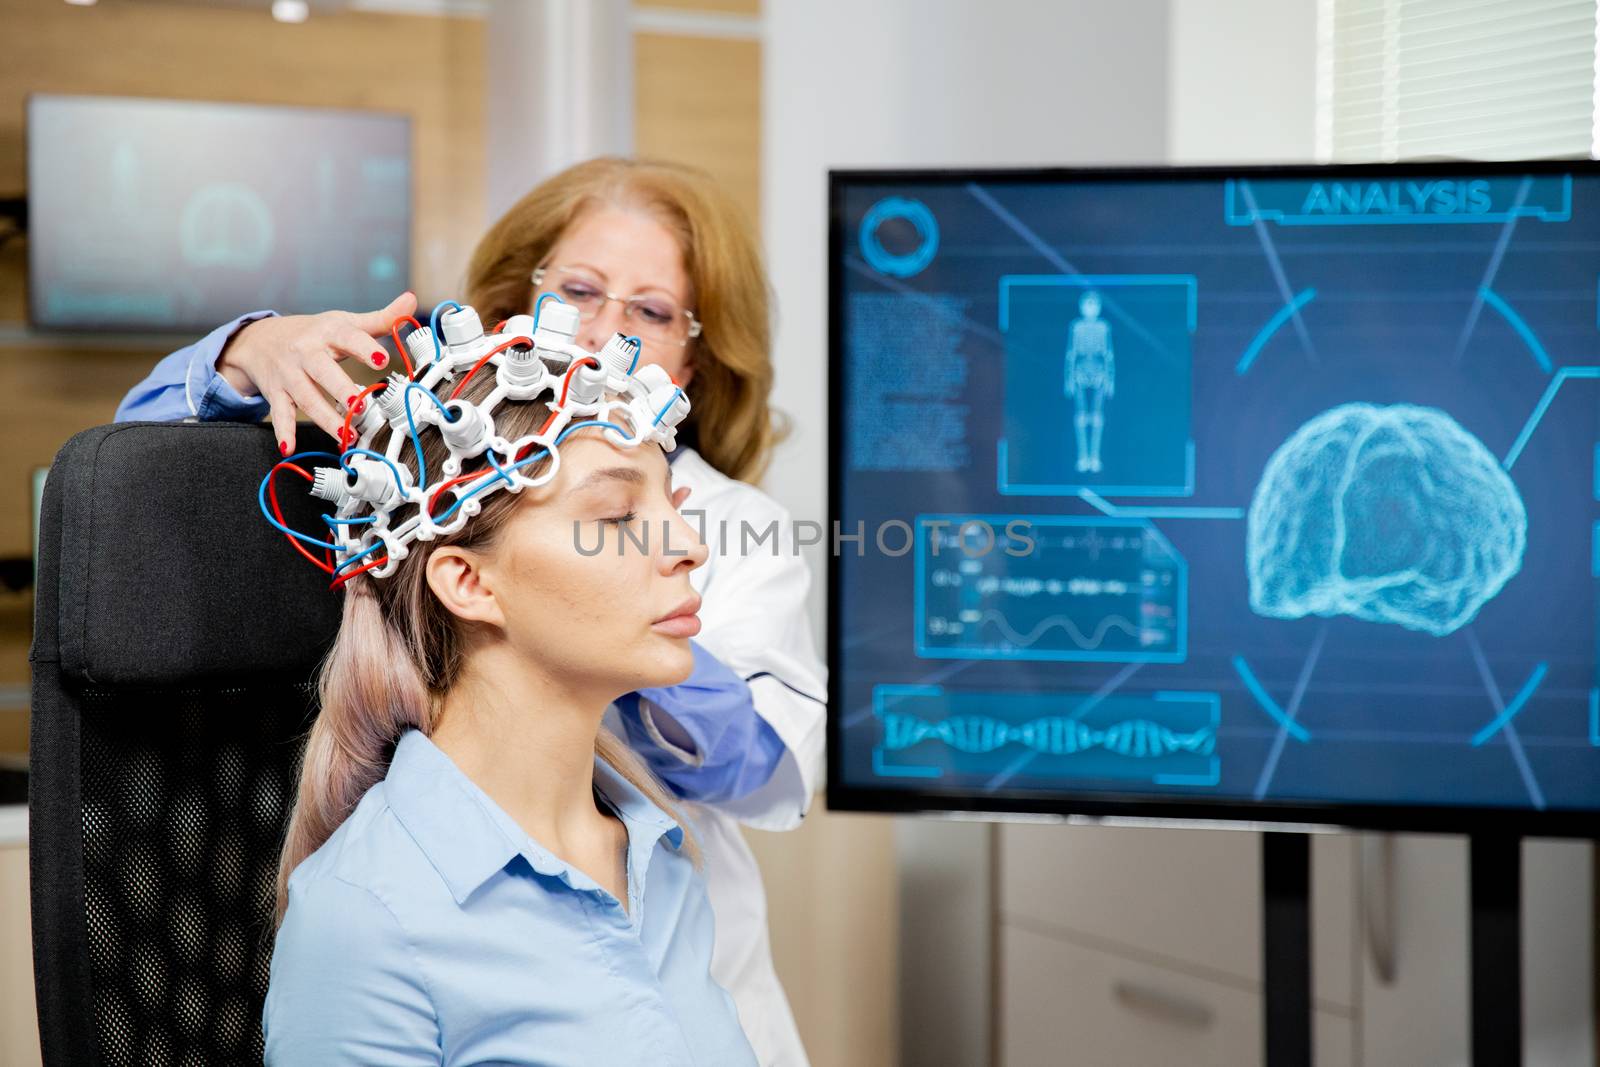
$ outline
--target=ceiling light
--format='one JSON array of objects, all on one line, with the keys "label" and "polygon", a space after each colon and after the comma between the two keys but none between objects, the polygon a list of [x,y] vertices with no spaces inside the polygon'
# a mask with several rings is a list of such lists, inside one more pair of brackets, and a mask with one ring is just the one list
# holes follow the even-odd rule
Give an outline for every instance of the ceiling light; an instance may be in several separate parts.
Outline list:
[{"label": "ceiling light", "polygon": [[273,0],[271,7],[271,13],[273,18],[278,21],[288,23],[302,23],[306,21],[309,15],[309,6],[306,0]]}]

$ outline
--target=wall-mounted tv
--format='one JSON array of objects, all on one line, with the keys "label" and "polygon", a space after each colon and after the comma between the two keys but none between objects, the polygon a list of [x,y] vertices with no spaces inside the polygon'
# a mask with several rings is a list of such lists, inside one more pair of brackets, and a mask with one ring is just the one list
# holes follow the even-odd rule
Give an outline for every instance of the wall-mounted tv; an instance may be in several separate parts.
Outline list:
[{"label": "wall-mounted tv", "polygon": [[410,285],[412,178],[410,120],[404,116],[341,110],[151,99],[39,94],[29,97],[27,110],[30,322],[36,329],[164,331],[202,330],[250,309],[272,308],[288,314],[382,306]]},{"label": "wall-mounted tv", "polygon": [[830,805],[847,809],[1011,812],[1590,835],[1600,826],[1600,308],[1600,169],[1588,162],[1205,169],[835,172],[830,178],[831,515],[844,539],[830,556]]}]

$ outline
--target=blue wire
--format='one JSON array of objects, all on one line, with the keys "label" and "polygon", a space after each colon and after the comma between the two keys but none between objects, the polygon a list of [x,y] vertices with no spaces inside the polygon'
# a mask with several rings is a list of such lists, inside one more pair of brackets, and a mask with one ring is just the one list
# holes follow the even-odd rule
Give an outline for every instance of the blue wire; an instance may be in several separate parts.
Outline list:
[{"label": "blue wire", "polygon": [[430,317],[430,328],[433,335],[433,340],[435,351],[433,363],[439,362],[442,356],[438,319],[442,308],[449,306],[458,311],[462,308],[456,301],[446,300],[435,306]]},{"label": "blue wire", "polygon": [[635,351],[633,360],[628,369],[628,374],[632,374],[637,366],[642,353],[642,339],[635,335],[625,335],[625,339],[634,342],[635,346]]},{"label": "blue wire", "polygon": [[439,516],[434,517],[433,522],[440,523],[446,521],[468,500],[490,487],[497,480],[502,480],[508,485],[515,486],[509,475],[510,472],[532,463],[548,453],[542,448],[538,453],[518,462],[507,468],[502,468],[494,459],[492,452],[485,452],[486,459],[495,471],[498,479],[491,479],[459,497],[454,504]]},{"label": "blue wire", "polygon": [[674,397],[669,399],[667,403],[656,416],[652,423],[652,426],[658,425],[664,416],[674,403],[677,398],[682,395],[681,387],[676,390]]},{"label": "blue wire", "polygon": [[560,303],[566,304],[566,301],[556,293],[547,293],[540,296],[536,302],[532,330],[536,331],[538,327],[538,322],[542,309],[543,303],[547,300],[553,299]]},{"label": "blue wire", "polygon": [[592,426],[599,426],[614,430],[625,438],[629,435],[620,426],[600,420],[591,420],[583,422],[570,424],[557,438],[554,444],[558,445],[576,430]]},{"label": "blue wire", "polygon": [[365,455],[381,461],[391,469],[397,489],[403,498],[407,492],[405,483],[397,467],[387,456],[367,449],[357,448],[350,448],[341,456],[339,461],[341,469],[347,474],[355,474],[345,462],[347,456],[354,454]]},{"label": "blue wire", "polygon": [[436,395],[418,383],[409,382],[403,392],[403,405],[409,432],[418,465],[418,484],[424,486],[428,485],[425,463],[421,442],[410,403],[410,397],[413,390],[419,391],[434,401],[446,417],[447,421],[454,422],[459,416],[454,417]]},{"label": "blue wire", "polygon": [[355,525],[368,524],[376,522],[376,516],[371,516],[363,518],[354,518],[342,519],[323,513],[322,518],[324,522],[331,526],[340,525]]},{"label": "blue wire", "polygon": [[[500,479],[514,486],[514,482],[509,478],[507,469],[501,467],[495,459],[492,452],[485,452],[485,457],[488,462],[495,470]],[[547,450],[542,449],[537,454],[527,457],[523,461],[519,461],[510,469],[515,470],[526,464],[531,463],[547,454]]]},{"label": "blue wire", "polygon": [[428,482],[424,457],[421,443],[410,405],[410,390],[409,385],[403,394],[403,404],[409,432],[418,465],[418,484],[425,486]]},{"label": "blue wire", "polygon": [[386,544],[381,538],[371,546],[335,567],[333,574],[336,578],[342,570],[343,571]]},{"label": "blue wire", "polygon": [[[267,500],[268,487],[273,474],[270,470],[260,484],[258,491],[258,502],[263,515],[270,524],[282,532],[300,541],[319,547],[342,552],[341,546],[318,540],[294,530],[279,522],[272,513]],[[338,462],[338,457],[326,452],[309,451],[296,454],[281,461],[285,463],[294,462],[308,457],[327,458]]]},{"label": "blue wire", "polygon": [[419,383],[411,382],[406,387],[407,394],[414,389],[422,392],[434,402],[444,416],[447,421],[453,423],[457,421],[461,416],[448,408],[445,402],[440,400],[438,396]]}]

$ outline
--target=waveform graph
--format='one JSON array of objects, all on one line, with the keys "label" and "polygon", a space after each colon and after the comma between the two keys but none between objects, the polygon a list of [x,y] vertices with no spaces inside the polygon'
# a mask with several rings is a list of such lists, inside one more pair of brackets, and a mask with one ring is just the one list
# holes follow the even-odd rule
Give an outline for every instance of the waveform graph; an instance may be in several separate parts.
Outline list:
[{"label": "waveform graph", "polygon": [[1112,785],[1134,781],[1173,786],[1214,786],[1221,779],[1217,740],[1221,703],[1218,693],[1169,690],[1135,694],[1116,693],[949,690],[942,686],[881,684],[873,689],[873,710],[879,732],[873,755],[874,769],[880,776],[910,778],[1026,778]]},{"label": "waveform graph", "polygon": [[1149,520],[1088,516],[1040,515],[926,515],[916,517],[914,623],[917,655],[927,658],[1169,663],[1183,663],[1187,653],[1187,563]]}]

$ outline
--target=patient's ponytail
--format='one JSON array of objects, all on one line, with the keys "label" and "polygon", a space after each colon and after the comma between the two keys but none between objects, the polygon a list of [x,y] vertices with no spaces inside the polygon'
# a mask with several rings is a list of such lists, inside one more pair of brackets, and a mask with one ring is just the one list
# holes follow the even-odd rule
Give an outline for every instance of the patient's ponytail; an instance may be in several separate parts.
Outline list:
[{"label": "patient's ponytail", "polygon": [[412,727],[431,733],[434,701],[409,648],[384,618],[372,580],[357,580],[348,585],[339,634],[323,665],[319,681],[320,712],[304,749],[297,795],[277,873],[275,916],[280,923],[287,904],[287,879],[296,866],[325,843],[370,788],[385,777],[396,740]]}]

